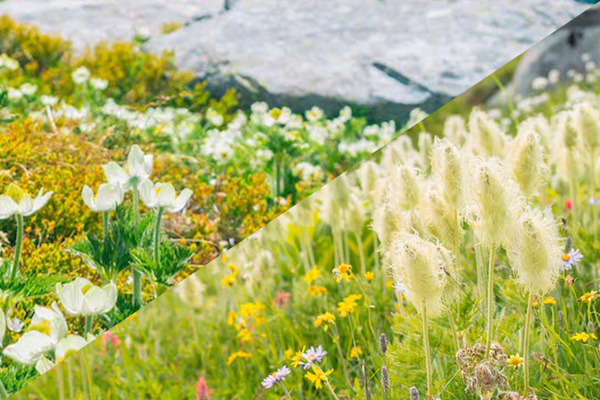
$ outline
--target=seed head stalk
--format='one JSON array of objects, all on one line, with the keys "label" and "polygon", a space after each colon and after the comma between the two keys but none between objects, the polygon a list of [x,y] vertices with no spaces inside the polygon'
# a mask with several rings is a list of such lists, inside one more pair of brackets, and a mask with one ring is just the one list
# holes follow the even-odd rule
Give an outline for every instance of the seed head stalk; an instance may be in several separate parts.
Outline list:
[{"label": "seed head stalk", "polygon": [[489,260],[488,277],[488,283],[486,296],[487,304],[487,322],[486,345],[486,356],[488,358],[491,347],[492,336],[493,330],[493,304],[494,274],[495,252],[495,245],[491,245]]},{"label": "seed head stalk", "polygon": [[595,203],[596,193],[596,181],[595,177],[596,171],[596,167],[595,152],[592,147],[591,154],[591,172],[590,176],[591,196],[593,205],[592,206],[592,228],[594,235],[594,240],[596,241],[598,237],[597,226],[597,207]]},{"label": "seed head stalk", "polygon": [[16,244],[12,267],[10,275],[10,281],[14,282],[19,267],[19,263],[22,250],[22,245],[24,233],[24,222],[22,214],[18,213],[16,215],[17,231]]},{"label": "seed head stalk", "polygon": [[425,357],[426,363],[427,385],[427,398],[430,399],[433,393],[432,388],[432,368],[430,348],[429,337],[429,332],[427,310],[425,304],[423,306],[422,318],[423,324],[423,337]]},{"label": "seed head stalk", "polygon": [[529,354],[530,334],[531,316],[533,308],[533,295],[534,294],[530,293],[528,299],[527,311],[526,318],[525,327],[524,350],[524,359],[523,363],[524,373],[524,396],[527,397],[529,393]]}]

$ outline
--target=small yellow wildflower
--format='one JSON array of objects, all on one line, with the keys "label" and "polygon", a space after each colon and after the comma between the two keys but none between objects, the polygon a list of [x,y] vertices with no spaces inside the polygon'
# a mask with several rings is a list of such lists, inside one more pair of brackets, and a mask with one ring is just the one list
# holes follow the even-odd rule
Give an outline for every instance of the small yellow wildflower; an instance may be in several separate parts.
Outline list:
[{"label": "small yellow wildflower", "polygon": [[335,316],[329,312],[324,313],[318,316],[317,317],[314,322],[314,326],[318,328],[322,326],[324,324],[323,328],[325,332],[326,331],[328,330],[330,324],[333,324],[335,320]]},{"label": "small yellow wildflower", "polygon": [[374,278],[374,273],[371,271],[364,273],[364,275],[365,279],[369,282],[371,282]]},{"label": "small yellow wildflower", "polygon": [[523,362],[523,360],[518,354],[516,355],[511,355],[509,359],[508,360],[508,364],[510,367],[515,369],[521,366]]},{"label": "small yellow wildflower", "polygon": [[286,349],[284,353],[284,358],[288,360],[292,360],[293,358],[293,351],[290,349]]},{"label": "small yellow wildflower", "polygon": [[337,282],[339,282],[345,279],[348,281],[353,278],[352,267],[351,265],[343,263],[333,270],[333,272],[337,277]]},{"label": "small yellow wildflower", "polygon": [[227,365],[229,366],[238,358],[250,358],[251,356],[251,354],[247,352],[242,351],[238,351],[233,353],[228,357]]},{"label": "small yellow wildflower", "polygon": [[227,287],[231,287],[232,285],[236,283],[236,279],[238,272],[236,265],[232,263],[228,267],[232,272],[228,275],[222,278],[222,284]]},{"label": "small yellow wildflower", "polygon": [[549,305],[553,305],[557,304],[555,298],[551,296],[550,296],[548,297],[547,297],[543,300],[543,304]]},{"label": "small yellow wildflower", "polygon": [[590,338],[593,339],[597,339],[597,336],[593,333],[589,334],[585,332],[582,332],[570,337],[570,340],[581,341],[584,343],[588,343],[587,342]]},{"label": "small yellow wildflower", "polygon": [[298,367],[299,364],[301,360],[302,356],[305,351],[306,347],[303,347],[303,349],[295,354],[291,359],[292,360],[292,364],[294,368]]},{"label": "small yellow wildflower", "polygon": [[241,328],[243,329],[240,329],[237,335],[237,336],[241,342],[246,342],[252,340],[252,335],[250,331],[246,328]]},{"label": "small yellow wildflower", "polygon": [[323,286],[311,285],[308,289],[308,293],[312,296],[324,295],[327,294],[327,289],[324,287]]},{"label": "small yellow wildflower", "polygon": [[534,308],[538,308],[539,306],[539,302],[538,300],[534,300],[532,304],[533,309]]},{"label": "small yellow wildflower", "polygon": [[393,281],[387,281],[386,284],[386,288],[390,289],[394,289],[394,286]]},{"label": "small yellow wildflower", "polygon": [[579,298],[579,300],[585,303],[587,303],[591,302],[594,298],[597,292],[598,291],[593,291],[591,292],[585,293],[584,295]]},{"label": "small yellow wildflower", "polygon": [[332,369],[326,372],[324,372],[317,367],[313,363],[312,368],[313,373],[307,372],[305,376],[309,381],[315,384],[316,389],[322,389],[322,383],[328,381],[328,377],[333,371]]},{"label": "small yellow wildflower", "polygon": [[311,284],[317,279],[321,276],[321,273],[318,267],[318,266],[315,265],[312,269],[307,272],[304,278],[305,282],[310,285]]},{"label": "small yellow wildflower", "polygon": [[362,295],[358,295],[352,294],[347,297],[341,302],[338,303],[338,311],[342,317],[345,317],[349,314],[354,312],[357,306],[356,301],[362,298]]},{"label": "small yellow wildflower", "polygon": [[229,326],[234,325],[238,316],[237,313],[233,312],[229,312],[228,315],[228,324]]},{"label": "small yellow wildflower", "polygon": [[363,354],[363,352],[361,348],[356,346],[352,348],[350,354],[350,359],[357,358],[361,355]]}]

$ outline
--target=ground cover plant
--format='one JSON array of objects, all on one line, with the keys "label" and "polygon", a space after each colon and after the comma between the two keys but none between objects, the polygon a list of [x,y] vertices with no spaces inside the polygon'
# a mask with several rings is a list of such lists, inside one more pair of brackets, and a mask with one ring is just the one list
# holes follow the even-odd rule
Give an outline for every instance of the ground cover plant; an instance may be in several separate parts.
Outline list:
[{"label": "ground cover plant", "polygon": [[263,225],[399,133],[394,123],[370,124],[347,107],[331,117],[316,107],[302,114],[256,102],[250,111],[239,109],[234,91],[213,99],[201,83],[193,83],[192,75],[176,69],[172,54],[153,55],[143,50],[143,40],[137,37],[126,43],[101,44],[82,53],[75,53],[68,42],[0,16],[0,310],[0,398],[5,398],[122,320]]},{"label": "ground cover plant", "polygon": [[598,147],[600,143],[600,121],[597,66],[586,59],[586,74],[569,73],[569,83],[559,83],[556,72],[533,83],[538,93],[528,99],[511,99],[503,108],[470,108],[461,115],[446,115],[444,129],[434,135],[425,131],[427,120],[409,136],[402,136],[348,173],[341,176],[184,281],[179,286],[17,394],[15,398],[86,398],[309,399],[320,398],[343,399],[594,399],[600,397],[598,369],[600,365],[598,294],[599,279],[598,258]]}]

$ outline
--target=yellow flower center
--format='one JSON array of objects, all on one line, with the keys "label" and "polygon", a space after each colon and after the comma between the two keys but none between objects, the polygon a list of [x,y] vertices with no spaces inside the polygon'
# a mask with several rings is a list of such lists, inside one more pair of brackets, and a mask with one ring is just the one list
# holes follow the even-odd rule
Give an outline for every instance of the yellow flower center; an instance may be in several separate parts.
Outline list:
[{"label": "yellow flower center", "polygon": [[93,286],[94,288],[94,285],[90,283],[90,284],[85,285],[82,289],[83,290],[81,290],[83,294],[86,294]]},{"label": "yellow flower center", "polygon": [[22,198],[26,193],[22,188],[17,185],[13,183],[10,183],[6,190],[6,195],[8,196],[17,203],[19,203]]}]

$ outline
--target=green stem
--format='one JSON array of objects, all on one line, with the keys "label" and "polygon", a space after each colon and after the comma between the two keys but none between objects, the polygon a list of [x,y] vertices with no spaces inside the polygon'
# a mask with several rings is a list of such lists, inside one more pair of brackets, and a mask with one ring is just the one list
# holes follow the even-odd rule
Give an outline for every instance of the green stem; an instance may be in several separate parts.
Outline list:
[{"label": "green stem", "polygon": [[491,348],[492,334],[492,329],[493,307],[494,272],[495,252],[495,245],[492,245],[490,250],[488,276],[488,281],[486,297],[487,303],[487,322],[486,345],[486,358],[488,357]]},{"label": "green stem", "polygon": [[[133,281],[133,306],[138,309],[142,304],[142,273],[131,266],[131,270]],[[139,205],[139,194],[137,182],[133,182],[133,203],[135,220],[138,225],[140,220]]]},{"label": "green stem", "polygon": [[430,349],[429,336],[428,320],[427,311],[425,305],[423,305],[423,313],[422,317],[423,323],[423,337],[425,357],[426,363],[427,385],[427,399],[431,398],[433,392],[432,387],[432,370]]},{"label": "green stem", "polygon": [[103,239],[105,242],[107,238],[109,233],[109,211],[105,211],[102,213],[103,223]]},{"label": "green stem", "polygon": [[529,295],[527,309],[526,319],[525,326],[524,349],[524,355],[523,353],[524,360],[523,364],[524,372],[524,396],[527,397],[529,393],[529,354],[530,334],[530,330],[531,318],[533,307],[533,295],[531,292]]},{"label": "green stem", "polygon": [[288,400],[292,400],[292,397],[290,393],[286,387],[283,382],[279,382]]},{"label": "green stem", "polygon": [[12,283],[15,279],[19,268],[19,263],[22,250],[22,245],[24,233],[24,223],[22,214],[19,213],[15,216],[17,224],[17,229],[16,244],[12,267],[10,275],[10,280]]},{"label": "green stem", "polygon": [[359,254],[359,258],[361,267],[361,272],[363,273],[367,272],[366,269],[366,261],[363,247],[363,243],[362,239],[361,234],[360,232],[355,232],[355,236],[356,236],[358,250]]},{"label": "green stem", "polygon": [[156,218],[154,232],[154,259],[157,269],[160,265],[160,236],[161,222],[164,211],[163,207],[159,207],[156,213]]},{"label": "green stem", "polygon": [[91,315],[87,315],[89,316],[85,316],[85,335],[92,334],[93,328],[93,316]]},{"label": "green stem", "polygon": [[595,153],[592,148],[591,155],[591,172],[590,176],[591,178],[591,187],[592,209],[592,228],[594,235],[594,240],[597,240],[597,207],[596,203],[595,172]]},{"label": "green stem", "polygon": [[0,379],[0,400],[8,399],[9,397],[9,395],[2,381]]},{"label": "green stem", "polygon": [[135,183],[132,183],[133,187],[133,204],[135,220],[136,223],[139,223],[140,219],[139,206],[140,203],[138,187],[137,182],[133,182]]}]

